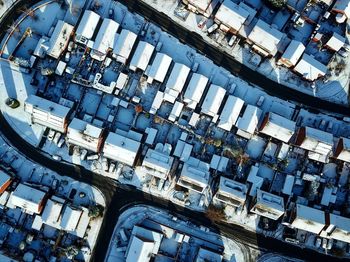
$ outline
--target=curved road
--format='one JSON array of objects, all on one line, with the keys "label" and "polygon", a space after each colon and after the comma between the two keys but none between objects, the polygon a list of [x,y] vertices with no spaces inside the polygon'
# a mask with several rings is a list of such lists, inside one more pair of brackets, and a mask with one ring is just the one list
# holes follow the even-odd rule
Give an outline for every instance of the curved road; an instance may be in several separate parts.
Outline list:
[{"label": "curved road", "polygon": [[[7,122],[0,112],[0,131],[15,148],[24,154],[30,159],[54,171],[63,176],[68,176],[79,181],[95,186],[104,194],[106,201],[106,206],[105,215],[92,257],[92,261],[102,261],[109,244],[110,239],[112,235],[114,226],[122,210],[132,205],[139,204],[144,204],[162,208],[189,218],[196,222],[207,226],[229,237],[245,244],[257,246],[260,249],[272,250],[288,256],[309,260],[315,260],[340,261],[311,250],[303,250],[299,247],[293,246],[272,238],[267,238],[261,235],[257,235],[253,232],[248,231],[239,226],[222,223],[214,224],[201,213],[193,211],[177,205],[171,202],[134,189],[116,184],[113,180],[93,173],[83,168],[55,161],[45,155],[20,137]],[[4,20],[8,23],[17,15],[14,11],[24,3],[33,3],[37,1],[30,0],[28,1],[20,1],[10,10],[3,16],[0,26],[3,29],[5,25]],[[333,105],[336,109],[338,105]]]}]

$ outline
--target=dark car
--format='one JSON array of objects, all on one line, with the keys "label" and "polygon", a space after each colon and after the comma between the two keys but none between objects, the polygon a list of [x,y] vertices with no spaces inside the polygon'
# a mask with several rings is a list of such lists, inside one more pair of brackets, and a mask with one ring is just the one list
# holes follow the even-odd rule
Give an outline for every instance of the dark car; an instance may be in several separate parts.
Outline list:
[{"label": "dark car", "polygon": [[5,101],[6,105],[14,109],[20,106],[20,104],[18,100],[13,98],[7,98]]}]

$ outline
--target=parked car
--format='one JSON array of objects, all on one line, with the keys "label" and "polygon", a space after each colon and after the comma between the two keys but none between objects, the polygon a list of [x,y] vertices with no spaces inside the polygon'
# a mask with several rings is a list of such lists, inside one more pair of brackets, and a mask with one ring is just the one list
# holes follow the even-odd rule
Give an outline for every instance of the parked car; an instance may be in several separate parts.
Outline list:
[{"label": "parked car", "polygon": [[51,141],[53,140],[55,135],[55,131],[51,129],[50,130],[47,137],[48,140]]},{"label": "parked car", "polygon": [[53,155],[52,158],[57,161],[61,161],[62,159],[62,157],[58,155]]},{"label": "parked car", "polygon": [[19,101],[17,99],[13,98],[8,98],[5,100],[5,104],[11,108],[14,109],[19,107],[20,105]]},{"label": "parked car", "polygon": [[65,139],[63,138],[61,138],[57,144],[58,147],[61,148],[65,142]]},{"label": "parked car", "polygon": [[213,25],[208,28],[207,33],[210,34],[214,32],[218,27],[218,26],[215,22]]},{"label": "parked car", "polygon": [[54,136],[53,141],[55,144],[59,144],[58,143],[61,137],[61,133],[60,132],[56,132],[55,136]]},{"label": "parked car", "polygon": [[80,157],[82,161],[85,160],[88,152],[86,149],[83,149],[81,152],[81,156]]}]

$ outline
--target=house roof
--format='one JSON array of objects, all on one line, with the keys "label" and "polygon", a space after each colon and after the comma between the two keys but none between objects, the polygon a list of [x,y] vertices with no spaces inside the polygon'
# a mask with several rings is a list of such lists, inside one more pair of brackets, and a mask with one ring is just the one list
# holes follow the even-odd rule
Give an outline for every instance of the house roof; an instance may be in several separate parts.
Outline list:
[{"label": "house roof", "polygon": [[217,85],[211,84],[209,88],[209,90],[202,104],[201,111],[203,113],[213,117],[217,114],[221,105],[223,98],[225,97],[226,91],[224,88]]},{"label": "house roof", "polygon": [[324,76],[327,72],[327,66],[318,61],[311,56],[307,54],[304,54],[301,59],[295,67],[294,70],[298,73],[304,78],[308,80],[313,81],[322,76]]},{"label": "house roof", "polygon": [[56,228],[60,228],[60,219],[62,214],[63,204],[62,202],[54,201],[50,199],[48,199],[48,200],[43,211],[41,218],[43,222],[44,223],[51,226]]},{"label": "house roof", "polygon": [[288,119],[277,114],[271,112],[266,115],[262,125],[261,128],[260,133],[262,133],[267,135],[284,142],[287,143],[289,142],[295,131],[296,124],[295,122]]},{"label": "house roof", "polygon": [[294,40],[292,40],[283,54],[281,58],[282,60],[286,60],[292,65],[290,66],[295,66],[302,55],[305,49],[305,47],[302,42]]},{"label": "house roof", "polygon": [[201,99],[202,96],[207,84],[209,80],[206,76],[200,74],[194,73],[193,74],[187,87],[184,96],[184,102],[188,104],[189,107],[194,109]]},{"label": "house roof", "polygon": [[[95,59],[99,60],[103,60],[108,50],[113,48],[116,36],[117,31],[119,27],[119,24],[113,20],[112,19],[104,18],[101,26],[96,37],[93,47],[93,55],[91,56]],[[97,51],[97,53],[95,52],[94,51]]]},{"label": "house roof", "polygon": [[175,121],[177,117],[179,117],[181,113],[184,106],[184,104],[178,101],[176,101],[174,105],[168,118],[168,120],[169,120],[173,122]]},{"label": "house roof", "polygon": [[239,118],[236,124],[237,128],[242,130],[250,134],[254,134],[254,132],[258,124],[260,117],[262,113],[261,109],[260,109],[257,107],[252,105],[248,105],[245,110],[243,116]]},{"label": "house roof", "polygon": [[33,110],[36,109],[47,113],[51,116],[53,116],[57,118],[63,119],[67,117],[70,111],[70,108],[53,102],[40,97],[34,95],[30,95],[25,101],[25,107],[24,107],[26,112],[33,114]]},{"label": "house roof", "polygon": [[11,176],[4,172],[4,171],[0,169],[0,187],[1,187],[7,182],[11,179]]},{"label": "house roof", "polygon": [[282,197],[263,191],[259,189],[257,191],[257,198],[256,203],[252,210],[251,211],[261,216],[267,217],[271,219],[276,220],[280,218],[284,213],[285,209],[284,205],[284,201]]},{"label": "house roof", "polygon": [[74,208],[70,206],[66,205],[62,217],[60,224],[60,225],[63,230],[70,231],[75,231],[79,222],[80,218],[82,214],[82,210]]},{"label": "house roof", "polygon": [[350,219],[342,216],[336,215],[331,213],[329,216],[330,216],[330,222],[329,222],[331,227],[334,227],[334,230],[331,232],[330,237],[337,240],[345,242],[350,243]]},{"label": "house roof", "polygon": [[134,33],[128,30],[124,29],[123,28],[121,32],[117,37],[114,45],[113,52],[113,53],[126,59],[128,59],[137,38],[137,35]]},{"label": "house roof", "polygon": [[248,36],[248,39],[254,43],[268,52],[269,54],[274,55],[277,53],[278,49],[278,45],[283,37],[285,35],[278,30],[265,22],[261,20],[258,20],[258,21]]},{"label": "house roof", "polygon": [[149,71],[148,76],[149,77],[161,83],[163,82],[170,66],[172,59],[171,57],[165,54],[161,53],[157,53],[156,57],[155,58]]},{"label": "house roof", "polygon": [[152,56],[154,50],[154,46],[146,42],[142,41],[140,41],[131,60],[129,68],[133,68],[133,67],[143,70],[141,71],[145,71]]},{"label": "house roof", "polygon": [[337,0],[334,6],[333,5],[333,10],[337,11],[338,12],[342,13],[347,17],[345,18],[350,18],[350,0]]},{"label": "house roof", "polygon": [[331,38],[327,41],[326,46],[331,49],[335,51],[339,51],[344,45],[346,41],[345,37],[342,36],[335,32],[333,32],[333,34]]},{"label": "house roof", "polygon": [[102,134],[102,129],[94,126],[89,123],[84,121],[77,118],[73,118],[68,127],[67,138],[68,138],[68,142],[82,147],[90,150],[94,152],[98,152],[99,141]]},{"label": "house roof", "polygon": [[76,35],[78,36],[82,36],[89,40],[92,38],[98,24],[100,17],[99,15],[94,12],[90,10],[85,10],[85,11],[80,22],[78,27],[76,31]]},{"label": "house roof", "polygon": [[202,247],[200,247],[195,261],[193,262],[202,262],[206,261],[215,262],[221,262],[223,258],[223,257],[221,254],[217,253],[214,252],[206,249]]},{"label": "house roof", "polygon": [[[336,154],[337,159],[347,162],[350,162],[350,139],[341,137],[343,138],[341,138],[339,139],[336,151],[337,156]],[[339,150],[338,147],[340,147],[342,148],[340,152],[337,151]]]},{"label": "house roof", "polygon": [[201,9],[201,10],[205,11],[208,7],[212,0],[188,0],[189,3],[194,6]]},{"label": "house roof", "polygon": [[[333,135],[330,133],[320,130],[309,127],[302,127],[299,131],[297,139],[298,145],[302,148],[309,151],[312,151],[321,155],[327,156],[331,154],[333,146]],[[304,129],[305,131],[305,137],[302,141],[298,141],[299,136],[302,136],[301,131],[302,133]]]},{"label": "house roof", "polygon": [[324,211],[323,211],[313,208],[299,204],[297,204],[296,211],[296,217],[292,223],[292,226],[299,229],[317,234],[319,234],[324,227],[325,225],[325,215]]},{"label": "house roof", "polygon": [[126,255],[126,262],[136,262],[134,261],[141,262],[146,262],[150,261],[150,257],[151,257],[154,246],[155,245],[153,241],[147,240],[140,237],[140,238],[136,236],[132,236],[130,242]]},{"label": "house roof", "polygon": [[227,100],[222,111],[220,116],[219,119],[218,127],[219,127],[227,131],[230,131],[232,127],[236,122],[238,118],[242,108],[244,104],[243,100],[237,97],[230,95]]},{"label": "house roof", "polygon": [[157,171],[151,173],[162,179],[166,179],[166,178],[170,171],[174,160],[174,157],[173,157],[166,153],[167,152],[151,149],[149,148],[142,163],[142,166],[152,170]]},{"label": "house roof", "polygon": [[107,137],[103,148],[103,152],[104,156],[111,159],[128,165],[133,166],[139,150],[141,143],[130,138],[111,132],[110,132]]},{"label": "house roof", "polygon": [[180,180],[184,180],[189,183],[193,184],[198,185],[204,188],[208,185],[210,176],[209,168],[209,164],[192,157],[190,157],[188,161],[184,163],[181,173],[180,177],[178,182],[182,182]]},{"label": "house roof", "polygon": [[173,68],[167,81],[166,86],[165,93],[169,95],[171,98],[169,102],[174,103],[174,102],[178,95],[182,90],[185,84],[190,71],[190,68],[180,63],[175,63]]},{"label": "house roof", "polygon": [[66,47],[69,41],[70,35],[72,34],[74,27],[71,25],[59,19],[52,34],[49,41],[50,45],[49,49],[47,50],[47,54],[57,59],[59,57]]},{"label": "house roof", "polygon": [[222,194],[228,197],[232,197],[232,198],[241,200],[243,203],[246,199],[246,197],[248,189],[247,185],[230,179],[222,176],[221,175],[218,189],[218,193]]},{"label": "house roof", "polygon": [[248,17],[250,13],[240,6],[236,4],[230,0],[225,0],[221,5],[218,10],[215,16],[215,18],[221,22],[223,24],[231,28],[236,31],[239,31],[242,26]]},{"label": "house roof", "polygon": [[40,213],[40,205],[44,199],[46,195],[46,193],[42,191],[21,183],[17,185],[17,187],[12,193],[10,199],[10,201],[14,206],[19,207],[31,213]]}]

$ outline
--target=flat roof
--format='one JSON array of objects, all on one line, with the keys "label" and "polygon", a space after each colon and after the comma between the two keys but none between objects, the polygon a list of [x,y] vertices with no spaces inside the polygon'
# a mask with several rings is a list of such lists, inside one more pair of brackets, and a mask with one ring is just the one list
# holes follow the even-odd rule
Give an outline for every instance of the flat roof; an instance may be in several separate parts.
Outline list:
[{"label": "flat roof", "polygon": [[248,39],[260,47],[269,52],[273,56],[277,53],[278,49],[278,45],[283,37],[285,35],[272,26],[263,21],[259,19],[253,29],[248,36]]},{"label": "flat roof", "polygon": [[204,188],[205,187],[209,184],[210,175],[209,168],[210,168],[209,164],[202,161],[193,157],[190,157],[188,161],[184,163],[178,183],[180,182],[181,185],[186,187],[186,186],[182,184],[180,180],[184,180],[189,183],[197,185]]},{"label": "flat roof", "polygon": [[223,194],[229,197],[231,197],[235,199],[240,199],[243,203],[246,199],[246,197],[248,189],[247,185],[222,176],[221,175],[218,189],[218,193]]},{"label": "flat roof", "polygon": [[278,196],[268,192],[263,191],[259,189],[257,191],[257,198],[256,203],[252,210],[251,211],[261,216],[267,217],[273,220],[276,220],[280,218],[284,213],[285,209],[284,205],[284,201],[282,197]]},{"label": "flat roof", "polygon": [[288,143],[295,132],[296,124],[295,122],[279,115],[271,112],[269,112],[266,116],[264,121],[263,122],[260,132],[261,133],[265,134],[283,142]]},{"label": "flat roof", "polygon": [[202,104],[201,111],[203,113],[213,117],[217,114],[220,108],[223,98],[225,97],[226,91],[224,88],[217,85],[211,84],[208,91],[206,96]]},{"label": "flat roof", "polygon": [[103,152],[104,156],[111,159],[128,165],[133,166],[139,150],[141,145],[141,143],[130,138],[111,132],[109,132],[103,148]]},{"label": "flat roof", "polygon": [[76,35],[78,36],[82,36],[87,39],[90,40],[93,36],[97,26],[100,19],[100,16],[96,13],[90,10],[85,10],[85,11],[81,19],[78,27],[76,31]]},{"label": "flat roof", "polygon": [[153,252],[153,249],[155,245],[154,241],[142,239],[134,235],[131,238],[130,243],[128,249],[126,253],[126,262],[136,262],[134,261],[141,262],[148,262]]},{"label": "flat roof", "polygon": [[218,10],[215,16],[216,20],[217,19],[223,24],[235,30],[235,31],[239,31],[242,26],[249,16],[249,12],[240,6],[236,4],[230,0],[225,0],[221,5]]},{"label": "flat roof", "polygon": [[29,113],[33,114],[33,110],[36,109],[47,113],[58,118],[59,118],[63,119],[67,117],[71,109],[62,105],[53,102],[40,97],[34,95],[30,95],[25,101],[25,111]]},{"label": "flat roof", "polygon": [[148,149],[144,159],[142,163],[142,166],[156,171],[158,172],[152,172],[158,177],[163,179],[167,179],[166,178],[170,171],[171,170],[174,159],[175,158],[171,156],[165,152],[156,150],[154,149]]},{"label": "flat roof", "polygon": [[324,76],[327,72],[327,66],[318,61],[314,58],[307,54],[303,54],[302,58],[294,68],[294,72],[295,71],[300,74],[304,78],[308,80],[313,81],[320,77]]},{"label": "flat roof", "polygon": [[341,241],[345,242],[350,243],[350,219],[342,216],[336,215],[331,213],[329,214],[330,218],[330,226],[334,226],[335,227],[331,234],[330,235],[331,238]]},{"label": "flat roof", "polygon": [[154,46],[146,42],[142,41],[140,41],[132,58],[130,64],[129,68],[131,69],[136,68],[140,69],[143,71],[145,71],[152,56],[154,50]]}]

